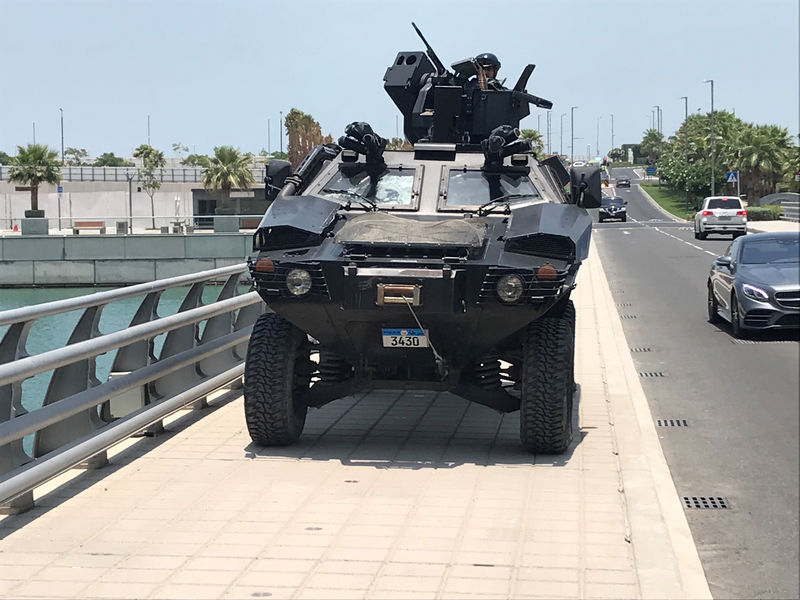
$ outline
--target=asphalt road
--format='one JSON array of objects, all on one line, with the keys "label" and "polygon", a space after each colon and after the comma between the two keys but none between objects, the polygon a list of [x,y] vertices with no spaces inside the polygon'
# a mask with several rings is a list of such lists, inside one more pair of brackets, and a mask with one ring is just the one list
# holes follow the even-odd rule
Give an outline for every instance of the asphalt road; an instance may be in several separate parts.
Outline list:
[{"label": "asphalt road", "polygon": [[798,411],[800,348],[796,334],[761,335],[747,343],[736,343],[727,324],[713,325],[706,321],[706,281],[713,257],[722,255],[731,241],[729,236],[713,236],[704,241],[694,239],[691,224],[670,222],[644,198],[632,169],[615,169],[611,176],[629,173],[634,187],[615,191],[628,201],[628,222],[596,224],[593,233],[638,371],[656,376],[643,376],[642,381],[654,419],[686,419],[687,426],[658,426],[663,449],[680,496],[725,497],[730,509],[684,509],[714,598],[798,598],[798,553]]}]

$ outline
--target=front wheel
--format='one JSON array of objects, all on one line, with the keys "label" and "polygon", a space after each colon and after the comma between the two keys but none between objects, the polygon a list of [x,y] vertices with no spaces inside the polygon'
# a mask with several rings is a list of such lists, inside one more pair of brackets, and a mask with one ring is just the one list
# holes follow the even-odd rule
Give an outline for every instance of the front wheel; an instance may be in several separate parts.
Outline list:
[{"label": "front wheel", "polygon": [[719,308],[717,300],[713,290],[713,284],[709,281],[707,286],[708,290],[707,299],[707,305],[708,321],[711,323],[716,323],[720,321],[718,312]]},{"label": "front wheel", "polygon": [[568,448],[572,433],[572,403],[574,387],[574,340],[573,309],[571,313],[556,317],[543,317],[528,325],[523,342],[523,366],[520,405],[520,439],[523,446],[528,452],[546,454],[561,454]]},{"label": "front wheel", "polygon": [[735,338],[740,339],[745,338],[745,331],[742,325],[742,318],[740,312],[738,299],[735,292],[734,292],[731,297],[730,313],[732,333]]},{"label": "front wheel", "polygon": [[307,338],[300,330],[275,313],[263,313],[256,322],[249,341],[244,374],[244,401],[245,419],[251,439],[254,443],[265,446],[282,446],[294,443],[302,433],[308,407],[302,399],[303,392],[307,391],[310,385],[311,365],[309,358],[310,350]]}]

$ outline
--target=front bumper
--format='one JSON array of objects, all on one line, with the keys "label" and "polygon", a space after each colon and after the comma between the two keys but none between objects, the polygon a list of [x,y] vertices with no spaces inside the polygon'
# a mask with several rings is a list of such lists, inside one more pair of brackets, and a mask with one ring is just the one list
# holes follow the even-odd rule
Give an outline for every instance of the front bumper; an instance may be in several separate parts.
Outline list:
[{"label": "front bumper", "polygon": [[771,293],[769,301],[760,301],[749,298],[740,292],[739,295],[742,318],[742,326],[747,329],[756,330],[781,329],[800,329],[800,310],[798,306],[800,302],[800,290],[788,292],[784,291],[777,292],[777,297]]}]

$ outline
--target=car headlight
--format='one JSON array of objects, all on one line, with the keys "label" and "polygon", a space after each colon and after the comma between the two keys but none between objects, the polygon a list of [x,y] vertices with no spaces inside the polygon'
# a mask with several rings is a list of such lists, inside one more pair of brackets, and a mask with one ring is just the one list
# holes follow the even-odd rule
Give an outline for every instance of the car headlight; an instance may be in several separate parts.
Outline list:
[{"label": "car headlight", "polygon": [[497,294],[501,301],[505,303],[513,303],[518,301],[522,296],[524,289],[524,282],[518,275],[504,275],[498,280],[496,288]]},{"label": "car headlight", "polygon": [[768,293],[764,290],[755,286],[748,284],[743,284],[742,289],[744,295],[756,300],[765,301],[769,299]]},{"label": "car headlight", "polygon": [[286,286],[290,293],[297,296],[303,295],[309,292],[312,286],[312,281],[310,273],[308,271],[300,269],[293,269],[286,275]]}]

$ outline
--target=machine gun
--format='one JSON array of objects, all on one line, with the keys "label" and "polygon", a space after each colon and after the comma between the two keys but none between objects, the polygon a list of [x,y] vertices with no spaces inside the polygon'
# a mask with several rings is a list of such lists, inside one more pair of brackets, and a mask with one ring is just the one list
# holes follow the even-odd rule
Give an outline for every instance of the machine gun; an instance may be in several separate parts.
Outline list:
[{"label": "machine gun", "polygon": [[520,120],[530,114],[529,104],[548,109],[552,107],[552,102],[528,93],[525,87],[536,65],[528,64],[513,89],[481,89],[477,82],[479,69],[473,57],[452,63],[453,73],[445,67],[416,25],[411,24],[426,47],[426,51],[399,52],[384,76],[384,88],[404,116],[404,134],[412,144],[421,141],[467,144],[477,144],[488,138],[493,130],[502,125],[518,128]]}]

